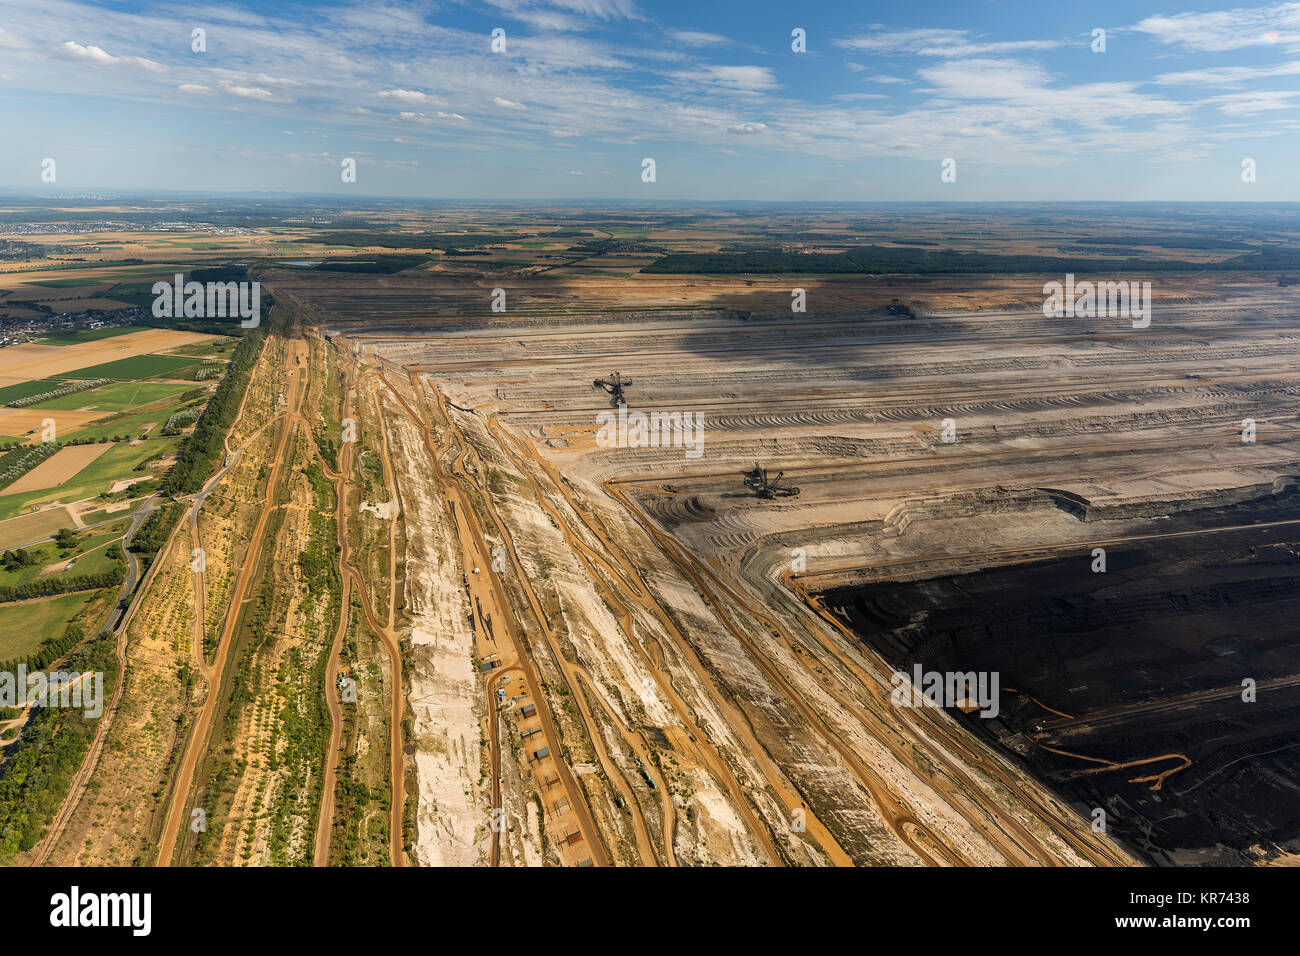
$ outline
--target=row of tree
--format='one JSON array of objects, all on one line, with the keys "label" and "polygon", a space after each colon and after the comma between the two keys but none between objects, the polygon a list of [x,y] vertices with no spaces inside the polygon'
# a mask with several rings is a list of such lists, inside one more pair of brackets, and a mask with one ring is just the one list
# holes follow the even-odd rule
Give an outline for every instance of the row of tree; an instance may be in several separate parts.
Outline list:
[{"label": "row of tree", "polygon": [[118,565],[111,570],[73,576],[54,576],[38,579],[22,584],[0,586],[0,604],[79,591],[94,590],[121,585],[125,578],[125,566]]},{"label": "row of tree", "polygon": [[163,484],[164,493],[172,495],[193,493],[199,489],[224,455],[224,437],[235,416],[265,335],[264,327],[260,326],[244,334],[234,351],[226,375],[218,386],[190,436],[182,444],[176,461]]},{"label": "row of tree", "polygon": [[129,546],[130,550],[143,558],[143,562],[147,566],[162,547],[183,510],[182,505],[169,501],[148,517],[132,537]]}]

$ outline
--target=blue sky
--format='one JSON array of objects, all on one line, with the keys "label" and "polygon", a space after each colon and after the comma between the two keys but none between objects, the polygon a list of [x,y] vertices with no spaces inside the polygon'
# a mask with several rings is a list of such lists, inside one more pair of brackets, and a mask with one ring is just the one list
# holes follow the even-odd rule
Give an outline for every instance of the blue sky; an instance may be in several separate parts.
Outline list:
[{"label": "blue sky", "polygon": [[[62,192],[168,189],[254,190],[498,200],[547,198],[834,200],[1173,200],[1300,201],[1300,2],[1247,7],[1165,0],[1158,5],[1135,2],[772,2],[604,0],[478,0],[472,3],[78,3],[61,0],[0,0],[0,185]],[[41,160],[56,159],[57,183],[40,183]],[[357,183],[341,182],[342,158],[357,160]],[[655,158],[657,182],[642,183],[642,158]],[[956,182],[941,182],[941,161],[956,159]],[[806,53],[791,51],[793,29],[806,30]],[[1241,182],[1244,158],[1256,161],[1256,183]],[[195,28],[206,30],[206,53],[191,50]],[[505,53],[489,48],[495,28],[505,30]],[[1095,28],[1106,29],[1106,52],[1092,51]]]}]

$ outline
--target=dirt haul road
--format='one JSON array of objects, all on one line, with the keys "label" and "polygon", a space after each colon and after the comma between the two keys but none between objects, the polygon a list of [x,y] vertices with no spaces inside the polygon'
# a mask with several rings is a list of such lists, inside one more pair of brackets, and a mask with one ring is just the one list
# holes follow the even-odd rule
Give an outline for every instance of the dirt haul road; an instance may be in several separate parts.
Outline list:
[{"label": "dirt haul road", "polygon": [[[419,412],[385,379],[390,392],[423,435],[425,447],[436,477],[447,491],[455,517],[464,568],[480,568],[481,574],[466,576],[475,580],[470,589],[510,638],[508,647],[502,647],[502,670],[518,665],[522,673],[530,702],[535,706],[540,730],[549,752],[528,762],[542,794],[549,790],[546,783],[553,771],[563,788],[570,811],[560,816],[573,816],[582,839],[575,842],[564,841],[558,833],[555,840],[563,860],[573,865],[591,860],[593,865],[607,865],[609,859],[587,807],[586,801],[566,762],[560,759],[560,740],[532,664],[523,648],[504,589],[492,568],[492,557],[486,550],[485,538],[465,488],[470,482],[463,468],[463,460],[468,446],[447,417],[445,408],[440,408],[450,445],[459,451],[449,474],[443,467],[442,458],[427,411],[427,398]],[[424,396],[422,384],[412,375],[411,385],[417,396]],[[494,792],[499,795],[499,785],[494,781]]]},{"label": "dirt haul road", "polygon": [[[182,821],[190,815],[186,811],[191,787],[198,762],[206,751],[213,717],[217,708],[225,666],[246,595],[261,561],[265,534],[272,508],[263,510],[251,537],[243,567],[236,581],[211,670],[212,676],[203,705],[187,740],[174,778],[167,815],[159,842],[157,865],[171,866]],[[302,339],[292,336],[288,341],[286,368],[289,380],[286,412],[272,459],[267,488],[273,490],[278,486],[286,459],[291,435],[302,422],[299,412],[301,397],[301,366],[295,359],[307,349]]]},{"label": "dirt haul road", "polygon": [[[346,441],[341,444],[338,472],[332,470],[309,435],[316,459],[327,477],[335,483],[340,574],[342,586],[340,619],[326,669],[325,693],[331,721],[331,735],[327,752],[323,792],[314,848],[314,863],[319,866],[327,866],[334,809],[334,797],[343,719],[337,683],[337,661],[348,625],[353,585],[362,603],[363,615],[369,628],[380,638],[389,656],[392,679],[389,714],[389,743],[392,796],[390,803],[390,864],[395,867],[406,866],[402,825],[405,802],[405,764],[403,754],[402,720],[405,700],[403,689],[400,638],[395,629],[396,587],[396,515],[391,520],[389,531],[389,586],[387,624],[381,623],[375,614],[361,573],[351,562],[351,551],[348,539],[348,521],[352,512],[348,497],[349,479],[354,467],[355,443]],[[396,500],[385,430],[381,450],[384,473],[391,500]],[[354,408],[356,368],[348,366],[344,408]]]}]

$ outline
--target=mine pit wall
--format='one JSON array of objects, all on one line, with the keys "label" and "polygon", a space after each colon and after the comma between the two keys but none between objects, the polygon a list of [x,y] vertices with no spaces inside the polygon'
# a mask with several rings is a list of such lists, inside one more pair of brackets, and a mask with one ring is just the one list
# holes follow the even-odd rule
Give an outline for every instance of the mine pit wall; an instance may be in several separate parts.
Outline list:
[{"label": "mine pit wall", "polygon": [[[629,544],[640,567],[657,569],[647,574],[647,581],[673,613],[709,667],[710,680],[723,687],[743,686],[731,697],[754,722],[780,693],[765,683],[765,678],[748,666],[746,656],[725,632],[719,632],[716,618],[689,585],[681,586],[673,572],[658,573],[661,556]],[[943,802],[890,752],[846,721],[836,727],[837,735],[852,742],[858,753],[868,755],[871,766],[883,768],[892,784],[922,808],[927,822],[941,820],[944,834],[953,834],[965,859],[997,862],[1000,858],[986,854],[979,837],[968,829],[967,821],[956,818]],[[820,781],[795,773],[803,793],[809,796],[809,805],[820,810],[856,788],[845,779],[824,788],[832,778],[826,775],[835,758],[817,755],[816,745],[803,742],[798,756],[780,750],[783,745],[792,746],[791,715],[785,714],[778,720],[783,729],[778,738],[762,732],[764,742],[784,767],[798,767],[823,761]],[[862,843],[853,830],[860,825],[845,807],[845,818],[832,820],[837,838],[864,860],[880,861],[892,837],[875,830]],[[600,507],[605,497],[598,487],[585,498],[615,539],[637,541],[640,537],[636,529],[627,525],[625,513]],[[653,470],[654,452],[645,452],[626,465],[638,475]],[[788,673],[800,674],[799,666],[774,645],[768,649]],[[1058,845],[1060,857],[1075,864],[1083,860]],[[803,689],[809,698],[820,698],[821,690],[813,683]],[[590,478],[575,477],[573,486],[591,490]],[[1040,833],[1045,844],[1056,843],[1050,833]],[[823,712],[837,709],[827,700],[820,705]],[[752,633],[762,634],[762,627],[752,623]],[[873,706],[874,702],[867,698],[862,706]],[[897,862],[909,859],[906,855],[892,859]],[[991,799],[1002,799],[994,794],[986,794]],[[1011,809],[1027,818],[1021,809]]]},{"label": "mine pit wall", "polygon": [[[626,513],[603,508],[604,495],[598,490],[587,499],[615,540],[625,544],[638,566],[646,569],[646,581],[670,611],[708,668],[709,679],[723,689],[755,726],[765,746],[798,784],[810,807],[826,817],[840,842],[859,862],[915,862],[916,858],[901,846],[889,856],[895,838],[881,827],[873,807],[853,803],[861,791],[843,773],[836,756],[827,753],[796,716],[776,705],[784,693],[771,685],[729,633],[720,628],[714,612],[701,601],[699,595],[670,568],[664,566],[659,552],[642,550],[638,529],[628,523]],[[943,832],[953,838],[966,859],[993,861],[965,820],[959,819],[922,785],[906,791],[928,824],[945,827]],[[908,771],[897,764],[891,754],[847,720],[834,728],[838,737],[852,741],[856,751],[895,786],[908,787]],[[784,648],[772,643],[766,651],[825,714],[836,709],[832,701],[822,699],[820,687],[802,681],[800,668]],[[755,636],[764,634],[762,626],[745,618],[745,627]],[[646,456],[640,456],[633,468],[638,474],[646,470]],[[727,614],[745,616],[737,609],[728,605]]]},{"label": "mine pit wall", "polygon": [[[637,612],[638,632],[651,634],[664,647],[674,686],[690,687],[692,706],[707,717],[710,738],[723,742],[726,755],[750,793],[766,829],[782,842],[786,859],[813,861],[817,856],[804,839],[792,836],[781,802],[770,792],[739,733],[756,733],[763,748],[789,776],[790,784],[823,817],[856,862],[916,863],[919,858],[885,827],[870,800],[825,742],[782,702],[786,691],[771,682],[732,633],[720,624],[715,607],[706,606],[695,589],[624,513],[587,479],[575,477],[575,486],[586,489],[585,504],[638,565],[661,605],[667,607],[703,667],[696,673],[674,649],[655,618]],[[912,806],[925,825],[948,838],[963,861],[1002,862],[967,819],[962,819],[913,767],[842,713],[832,718],[834,736],[847,741]],[[551,589],[547,608],[555,608],[565,656],[590,667],[597,675],[592,710],[601,713],[595,695],[609,700],[612,717],[598,733],[619,764],[618,734],[606,731],[631,711],[631,697],[620,684],[632,676],[609,671],[608,662],[619,659],[610,642],[628,642],[628,635],[602,633],[599,615],[579,613],[583,604],[599,604],[601,597],[584,583],[576,589]],[[562,573],[581,583],[584,572],[524,490],[524,479],[494,446],[495,439],[484,431],[481,415],[452,412],[476,449],[470,463],[508,476],[496,504],[525,555],[555,555]],[[700,861],[737,859],[733,809],[719,790],[720,802],[703,794],[681,795],[681,808],[714,821],[700,828]],[[743,630],[763,642],[763,654],[793,682],[797,692],[823,714],[838,708],[785,647],[767,643],[763,626],[742,612],[729,611]],[[580,774],[612,853],[629,839],[606,788],[601,792],[599,774]],[[559,668],[538,639],[531,646],[547,684],[559,686]],[[582,728],[572,723],[561,726],[567,745],[576,755],[591,756]],[[645,812],[653,818],[654,800],[632,774],[625,775]],[[1080,859],[1046,834],[1042,839],[1061,859],[1077,863]],[[730,728],[723,708],[739,712],[750,729]],[[882,721],[889,717],[868,694],[859,701]],[[712,706],[705,684],[720,688],[720,705]],[[529,564],[530,578],[545,578],[539,565]],[[549,698],[554,711],[563,711],[562,695]],[[512,588],[513,604],[525,608],[526,600]],[[679,849],[690,845],[679,835]]]},{"label": "mine pit wall", "polygon": [[[473,668],[474,642],[463,609],[460,560],[452,545],[455,537],[444,502],[432,480],[431,468],[420,432],[393,397],[392,388],[413,408],[419,403],[405,376],[386,369],[383,375],[363,375],[361,386],[372,393],[388,430],[390,462],[402,509],[403,551],[399,556],[399,577],[404,587],[399,624],[410,623],[401,636],[412,644],[408,698],[413,717],[414,759],[417,787],[407,798],[416,801],[416,838],[411,857],[418,865],[453,866],[486,864],[491,841],[491,799],[484,768],[485,693]],[[507,807],[511,827],[527,822],[523,806]],[[334,345],[352,351],[354,342],[339,339]],[[386,601],[381,601],[375,613],[386,616]]]},{"label": "mine pit wall", "polygon": [[[883,519],[762,534],[735,559],[745,580],[767,589],[790,565],[791,548],[801,548],[807,553],[806,571],[817,575],[817,590],[880,579],[913,580],[944,572],[983,567],[1014,559],[1018,548],[1027,554],[1078,539],[1082,550],[1091,539],[1173,530],[1164,519],[1181,517],[1180,529],[1195,527],[1186,523],[1216,513],[1215,524],[1232,525],[1231,510],[1244,504],[1268,508],[1271,521],[1300,516],[1300,480],[1291,475],[1280,475],[1276,479],[1230,488],[1196,490],[1095,503],[1083,495],[1050,488],[1018,489],[985,489],[972,493],[899,502]],[[1009,555],[966,558],[958,550],[907,565],[854,566],[867,555],[848,547],[848,542],[902,538],[918,527],[933,528],[945,523],[954,529],[960,521],[999,515],[1069,516],[1069,521],[1053,520],[1047,526],[1057,537],[1044,538],[1045,530],[999,542]],[[665,512],[674,502],[648,495],[640,500],[645,510],[671,532],[682,535],[680,515]],[[838,565],[847,568],[841,574],[833,571]]]},{"label": "mine pit wall", "polygon": [[[592,712],[600,716],[607,707],[613,716],[599,721],[603,743],[646,816],[654,818],[661,795],[651,792],[631,762],[617,725],[643,710],[647,716],[628,721],[633,731],[644,718],[648,729],[680,736],[685,731],[668,713],[649,673],[641,668],[621,626],[612,627],[601,600],[561,536],[526,493],[524,479],[496,449],[478,416],[455,413],[484,467],[507,475],[502,493],[494,495],[536,590],[540,592],[567,661],[589,673],[603,705],[589,695]],[[675,844],[680,859],[703,863],[761,863],[765,859],[745,829],[735,829],[739,814],[717,781],[693,765],[688,753],[661,752],[664,762],[681,764],[680,773],[669,772],[679,822]],[[664,654],[673,685],[686,694],[742,780],[750,782],[750,795],[772,836],[786,844],[790,861],[814,862],[818,856],[800,844],[777,800],[755,785],[763,777],[703,690],[700,677],[671,653],[672,644],[653,617],[637,611],[638,629],[651,633]],[[710,631],[700,642],[729,643],[697,595],[638,546],[633,557],[687,635]],[[532,638],[532,658],[539,668],[568,751],[575,764],[591,763],[593,752],[582,725],[555,689],[565,685],[562,673],[543,641]],[[578,774],[614,858],[628,861],[630,836],[603,774]],[[855,830],[868,829],[871,837],[860,850],[877,858],[907,863],[911,855],[901,846],[887,857],[893,838],[879,823],[869,823],[874,811],[864,804],[856,806],[851,783],[843,779],[829,790],[849,805],[838,810]],[[715,682],[720,669],[728,670],[756,701],[753,711],[735,696],[754,722],[769,727],[764,710],[773,710],[774,691],[763,692],[761,674],[744,664],[744,656],[732,645],[735,667],[712,665],[709,675]],[[810,748],[778,761],[790,765],[812,762],[821,767],[807,772],[835,775],[832,760]],[[526,606],[526,598],[515,593],[518,582],[506,577],[515,606]],[[536,564],[537,555],[544,555],[557,566],[549,571]],[[600,522],[619,524],[618,515],[600,511]],[[704,649],[711,656],[725,651]]]},{"label": "mine pit wall", "polygon": [[[515,574],[500,573],[526,644],[525,649],[535,668],[556,727],[562,739],[563,753],[559,755],[572,769],[611,857],[617,863],[636,863],[635,838],[625,813],[619,809],[611,784],[599,767],[598,750],[588,735],[572,696],[587,693],[586,688],[568,681],[540,631],[523,609],[530,605]],[[466,461],[477,473],[481,486],[490,488],[494,505],[505,520],[517,554],[543,604],[544,613],[566,658],[577,659],[574,624],[564,612],[560,591],[548,581],[554,572],[540,566],[536,556],[561,561],[568,548],[543,514],[525,498],[524,481],[485,430],[480,415],[450,411],[472,450]],[[525,758],[513,720],[506,718],[502,754],[504,759],[513,754],[519,761]],[[489,548],[505,548],[506,540],[489,515],[480,515]],[[520,772],[526,788],[521,794],[527,801],[544,800],[527,772]],[[627,760],[620,742],[602,734],[601,747]],[[637,801],[644,806],[653,799],[643,784]],[[588,710],[600,711],[589,699]],[[436,387],[436,383],[426,379],[426,388]],[[543,804],[544,817],[552,811]]]}]

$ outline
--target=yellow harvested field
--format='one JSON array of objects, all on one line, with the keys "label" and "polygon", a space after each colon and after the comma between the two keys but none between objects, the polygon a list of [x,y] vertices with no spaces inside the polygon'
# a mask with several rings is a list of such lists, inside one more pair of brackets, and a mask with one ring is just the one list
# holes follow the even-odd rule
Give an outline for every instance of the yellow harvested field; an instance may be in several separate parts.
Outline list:
[{"label": "yellow harvested field", "polygon": [[0,521],[0,540],[6,548],[21,547],[52,536],[60,529],[66,527],[76,527],[74,522],[66,507],[58,506]]},{"label": "yellow harvested field", "polygon": [[[0,435],[23,437],[34,429],[40,430],[45,419],[53,419],[56,431],[55,438],[66,435],[92,421],[105,417],[105,413],[101,411],[86,412],[43,409],[20,409],[0,407]],[[0,380],[0,385],[9,383]]]},{"label": "yellow harvested field", "polygon": [[111,442],[65,447],[4,489],[7,495],[55,488],[63,484],[112,447]]},{"label": "yellow harvested field", "polygon": [[[78,344],[57,346],[28,343],[0,350],[0,386],[69,373],[82,368],[213,339],[212,335],[178,331],[152,329]],[[9,434],[1,429],[0,434]]]}]

